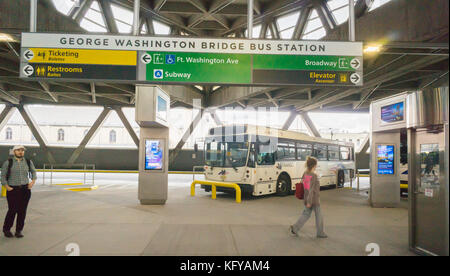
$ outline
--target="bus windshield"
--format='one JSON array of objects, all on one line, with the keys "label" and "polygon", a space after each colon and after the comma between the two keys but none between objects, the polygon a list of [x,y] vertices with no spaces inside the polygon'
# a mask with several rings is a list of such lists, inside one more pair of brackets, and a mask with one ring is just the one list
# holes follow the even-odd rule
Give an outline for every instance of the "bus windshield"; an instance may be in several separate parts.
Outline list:
[{"label": "bus windshield", "polygon": [[233,168],[246,166],[248,153],[248,143],[240,142],[210,142],[206,143],[205,158],[206,165],[217,167],[233,167]]}]

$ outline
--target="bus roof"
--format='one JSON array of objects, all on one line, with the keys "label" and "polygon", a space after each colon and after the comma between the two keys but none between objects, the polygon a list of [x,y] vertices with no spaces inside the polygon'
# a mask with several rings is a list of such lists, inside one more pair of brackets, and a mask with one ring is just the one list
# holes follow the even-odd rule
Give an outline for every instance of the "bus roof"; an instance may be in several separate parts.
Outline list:
[{"label": "bus roof", "polygon": [[[314,137],[302,132],[291,131],[268,127],[263,126],[251,125],[244,125],[236,124],[234,125],[226,125],[219,127],[211,128],[209,132],[209,136],[213,137],[215,133],[221,133],[237,135],[250,135],[282,138],[292,140],[298,140],[308,142],[331,144],[347,146],[353,147],[354,143],[338,141],[319,137]],[[232,128],[233,131],[229,130],[221,131],[227,128]],[[213,130],[217,129],[217,131]]]}]

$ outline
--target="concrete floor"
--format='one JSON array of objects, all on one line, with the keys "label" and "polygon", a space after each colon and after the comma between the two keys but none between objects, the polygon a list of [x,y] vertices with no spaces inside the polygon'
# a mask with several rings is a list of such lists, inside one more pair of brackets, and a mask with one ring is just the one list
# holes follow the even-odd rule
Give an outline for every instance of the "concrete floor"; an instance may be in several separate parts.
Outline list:
[{"label": "concrete floor", "polygon": [[[35,186],[29,208],[23,239],[10,239],[0,236],[0,255],[67,255],[66,246],[73,243],[77,244],[81,255],[230,255],[236,256],[255,255],[367,255],[366,245],[370,243],[378,243],[381,255],[413,255],[408,249],[408,219],[407,202],[403,200],[400,208],[386,209],[375,209],[368,206],[366,193],[349,189],[325,190],[321,192],[322,208],[325,220],[325,229],[329,239],[316,239],[314,221],[313,217],[303,228],[299,237],[288,237],[288,226],[296,221],[303,208],[302,203],[293,196],[285,197],[270,196],[255,198],[244,198],[241,204],[234,203],[234,196],[219,193],[215,201],[210,198],[211,194],[197,188],[195,197],[190,196],[189,185],[192,180],[192,175],[169,175],[169,198],[165,206],[141,206],[137,200],[137,181],[127,181],[126,175],[110,175],[103,179],[96,175],[97,190],[85,192],[73,192],[64,190],[60,187],[50,187],[39,184]],[[2,221],[6,211],[6,201],[3,197],[0,201],[0,218]]]}]

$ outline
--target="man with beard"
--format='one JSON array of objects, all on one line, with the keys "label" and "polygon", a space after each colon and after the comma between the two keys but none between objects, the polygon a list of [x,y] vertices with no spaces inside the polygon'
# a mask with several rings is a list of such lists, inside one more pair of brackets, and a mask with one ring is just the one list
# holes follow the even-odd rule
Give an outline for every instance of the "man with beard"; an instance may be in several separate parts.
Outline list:
[{"label": "man with beard", "polygon": [[22,231],[24,226],[27,208],[31,195],[31,189],[35,183],[37,178],[36,170],[32,161],[24,158],[25,151],[25,147],[21,145],[13,147],[14,156],[3,163],[1,177],[1,184],[5,186],[7,193],[8,211],[6,215],[3,227],[3,232],[6,237],[11,238],[14,236],[10,231],[14,223],[15,217],[17,216],[15,237],[19,238],[23,237]]}]

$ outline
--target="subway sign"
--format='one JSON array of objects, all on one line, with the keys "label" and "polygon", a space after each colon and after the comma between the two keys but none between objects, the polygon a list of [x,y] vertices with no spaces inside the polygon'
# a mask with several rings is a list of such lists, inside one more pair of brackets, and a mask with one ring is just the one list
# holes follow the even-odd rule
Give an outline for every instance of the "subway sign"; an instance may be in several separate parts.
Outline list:
[{"label": "subway sign", "polygon": [[363,85],[362,42],[307,41],[224,39],[209,39],[203,38],[128,36],[30,33],[22,33],[20,76],[26,79],[41,79],[91,81],[95,80],[159,84],[195,84],[263,85],[358,86]]}]

